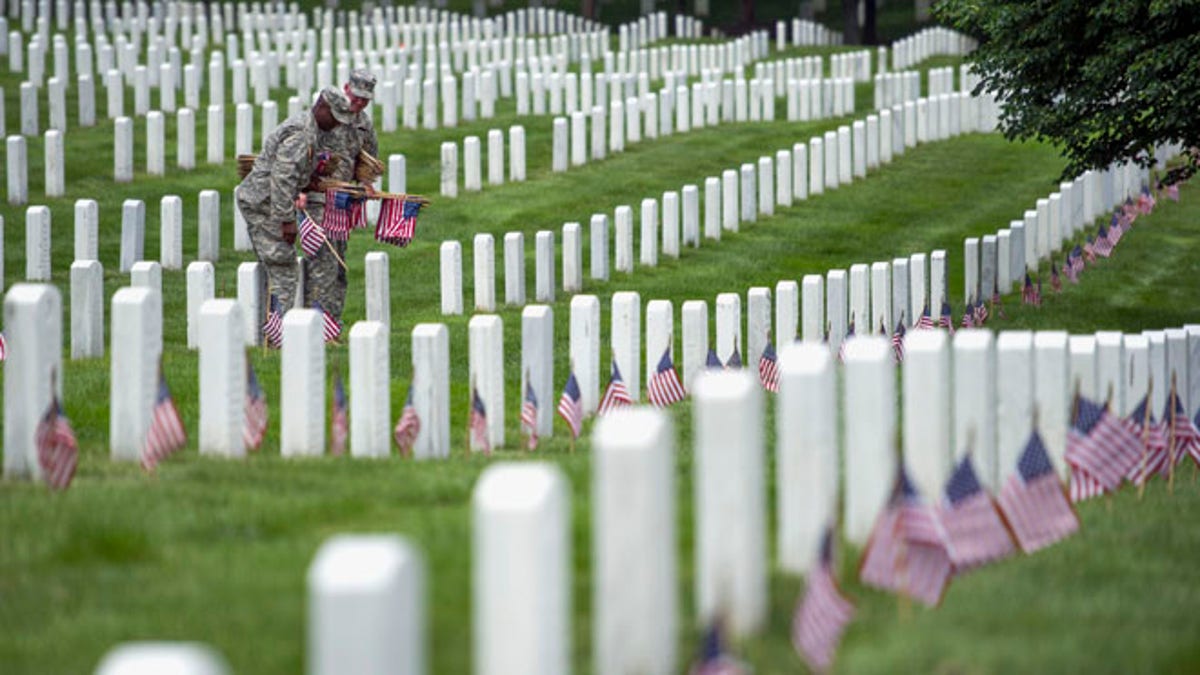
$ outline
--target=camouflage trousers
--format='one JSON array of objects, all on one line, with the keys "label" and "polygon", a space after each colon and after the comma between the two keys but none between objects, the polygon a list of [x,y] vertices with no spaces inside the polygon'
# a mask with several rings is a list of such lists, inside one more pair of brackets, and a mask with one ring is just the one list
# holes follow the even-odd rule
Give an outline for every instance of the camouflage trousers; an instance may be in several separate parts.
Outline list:
[{"label": "camouflage trousers", "polygon": [[288,244],[282,237],[282,222],[269,222],[268,213],[258,204],[247,201],[244,197],[239,197],[237,205],[246,221],[248,234],[253,248],[267,275],[269,294],[278,298],[284,311],[292,307],[295,300],[297,281],[297,270],[294,244]]},{"label": "camouflage trousers", "polygon": [[[347,278],[346,271],[330,251],[330,244],[336,250],[338,256],[345,260],[348,242],[329,240],[329,244],[323,246],[317,254],[305,260],[304,306],[311,307],[314,301],[319,302],[322,308],[335,318],[340,320],[343,312],[347,287]],[[324,204],[309,200],[306,210],[310,217],[317,223],[321,223],[324,215]]]}]

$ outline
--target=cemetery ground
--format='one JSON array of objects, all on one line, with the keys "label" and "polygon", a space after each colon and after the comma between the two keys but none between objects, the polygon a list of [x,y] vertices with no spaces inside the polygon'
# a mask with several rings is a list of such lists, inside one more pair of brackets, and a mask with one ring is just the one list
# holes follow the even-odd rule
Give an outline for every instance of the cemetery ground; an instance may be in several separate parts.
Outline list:
[{"label": "cemetery ground", "polygon": [[[200,459],[195,448],[198,399],[197,356],[185,348],[185,280],[182,271],[164,271],[164,370],[193,442],[148,477],[135,465],[110,462],[107,449],[109,360],[65,361],[65,406],[81,442],[81,466],[72,488],[59,496],[36,484],[6,483],[0,488],[0,660],[5,672],[88,672],[111,645],[130,639],[200,640],[215,646],[238,672],[299,672],[304,660],[305,572],[321,540],[340,532],[399,532],[419,546],[427,560],[431,673],[470,671],[470,493],[478,475],[494,459],[466,455],[468,315],[444,318],[439,312],[438,244],[484,232],[524,231],[529,261],[537,230],[560,231],[561,225],[671,191],[846,124],[847,120],[728,124],[628,146],[624,153],[559,174],[550,174],[551,118],[516,116],[506,100],[495,117],[435,131],[380,133],[381,155],[406,154],[409,189],[434,199],[418,226],[417,242],[403,250],[382,247],[359,232],[350,239],[346,327],[364,316],[362,255],[369,250],[388,250],[392,293],[392,411],[395,418],[408,388],[411,328],[419,322],[446,322],[450,329],[452,430],[462,438],[448,461],[322,459],[285,461],[279,457],[279,355],[255,349],[251,356],[270,401],[272,421],[263,450],[243,461]],[[840,578],[860,608],[838,656],[845,672],[1188,671],[1200,660],[1200,573],[1193,564],[1200,549],[1200,531],[1187,525],[1200,510],[1200,487],[1188,466],[1177,479],[1173,496],[1156,480],[1139,503],[1135,490],[1081,504],[1082,533],[1045,551],[999,563],[955,581],[940,610],[909,607],[856,583],[857,551],[842,550]],[[643,301],[704,299],[850,265],[944,247],[959,262],[962,238],[993,232],[1055,188],[1062,162],[1052,148],[974,134],[913,148],[864,180],[802,201],[671,259],[583,287],[600,297],[606,327],[611,292],[637,289]],[[1088,269],[1081,283],[1049,297],[1040,309],[1021,307],[1018,293],[1004,296],[1009,320],[992,320],[989,327],[1135,331],[1193,322],[1200,267],[1194,224],[1200,217],[1200,189],[1190,185],[1180,201],[1139,220],[1115,256]],[[144,119],[136,120],[138,174],[133,184],[112,184],[112,123],[66,132],[66,198],[43,200],[40,140],[30,140],[30,202],[52,208],[54,283],[67,294],[74,199],[98,199],[106,295],[128,282],[117,270],[122,200],[145,200],[147,259],[158,251],[157,204],[168,193],[183,197],[185,259],[195,259],[197,192],[221,190],[221,259],[216,265],[217,297],[234,295],[236,264],[251,258],[232,249],[233,115],[226,113],[227,162],[157,178],[144,176]],[[590,673],[591,550],[588,431],[571,451],[561,422],[533,455],[516,449],[521,308],[501,307],[506,344],[506,460],[547,459],[564,469],[572,490],[573,665]],[[526,127],[529,180],[444,199],[437,196],[438,144],[516,124]],[[672,410],[678,441],[681,655],[690,656],[699,642],[692,601],[691,417],[687,401]],[[800,580],[775,572],[771,579],[771,618],[765,635],[734,647],[763,674],[802,670],[787,637]],[[4,205],[7,271],[12,282],[23,267],[23,209]],[[555,392],[538,393],[550,405],[567,374],[567,295],[555,301]],[[962,268],[951,262],[948,284],[956,315],[962,312]],[[17,82],[4,75],[9,129],[17,128]],[[328,372],[347,374],[347,348],[328,349]],[[856,118],[870,108],[870,87],[858,86]],[[773,456],[774,429],[768,404],[766,455]],[[204,136],[204,115],[197,120],[197,147]],[[173,119],[168,116],[166,138],[174,139]],[[471,306],[468,263],[465,303]]]}]

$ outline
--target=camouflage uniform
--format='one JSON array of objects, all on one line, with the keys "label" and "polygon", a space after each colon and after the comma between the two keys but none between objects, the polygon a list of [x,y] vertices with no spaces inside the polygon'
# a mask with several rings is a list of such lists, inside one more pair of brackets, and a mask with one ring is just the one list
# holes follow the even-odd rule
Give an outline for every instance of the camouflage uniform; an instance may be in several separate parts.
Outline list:
[{"label": "camouflage uniform", "polygon": [[[318,153],[327,152],[338,157],[338,168],[329,177],[335,180],[350,182],[354,180],[355,168],[360,151],[365,151],[373,156],[378,156],[378,143],[370,115],[365,110],[359,112],[353,122],[341,125],[329,132],[319,132],[316,149]],[[313,301],[318,301],[323,309],[340,320],[343,311],[347,286],[346,271],[325,245],[315,256],[305,260],[305,306],[312,306]],[[307,212],[317,223],[323,222],[325,196],[323,192],[310,191],[307,196]],[[329,241],[342,259],[346,258],[347,241]],[[357,70],[352,77],[359,75]]]},{"label": "camouflage uniform", "polygon": [[310,110],[306,109],[287,119],[267,138],[251,172],[239,186],[237,204],[245,220],[252,245],[267,274],[270,292],[276,296],[285,310],[293,306],[297,279],[294,244],[287,243],[282,236],[282,222],[296,220],[294,201],[310,182],[315,163],[314,147],[321,132]]}]

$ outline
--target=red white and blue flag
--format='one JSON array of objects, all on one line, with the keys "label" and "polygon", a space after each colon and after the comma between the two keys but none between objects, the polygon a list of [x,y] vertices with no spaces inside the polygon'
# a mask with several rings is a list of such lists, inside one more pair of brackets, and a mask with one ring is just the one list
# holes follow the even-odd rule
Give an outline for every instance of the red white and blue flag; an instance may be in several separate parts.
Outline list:
[{"label": "red white and blue flag", "polygon": [[325,206],[322,225],[329,239],[336,241],[347,241],[350,230],[366,226],[365,207],[365,200],[335,189],[330,189],[325,192]]},{"label": "red white and blue flag", "polygon": [[324,339],[326,343],[332,342],[337,340],[341,333],[342,328],[340,322],[327,311],[322,306],[319,301],[314,300],[313,304],[313,308],[322,314]]},{"label": "red white and blue flag", "polygon": [[951,307],[949,303],[943,300],[940,315],[938,327],[947,329],[951,336],[954,334],[955,330]]},{"label": "red white and blue flag", "polygon": [[469,434],[472,447],[490,455],[492,450],[488,432],[487,411],[476,387],[472,386],[472,404],[468,422]]},{"label": "red white and blue flag", "polygon": [[380,211],[375,232],[375,237],[377,241],[402,247],[406,247],[415,237],[416,222],[421,206],[420,202],[389,198],[381,199]]},{"label": "red white and blue flag", "polygon": [[791,634],[793,646],[813,671],[824,672],[830,668],[841,638],[855,611],[854,605],[842,596],[834,577],[832,554],[833,537],[832,528],[827,528],[824,534],[817,566],[808,576],[805,592],[797,606],[792,619]]},{"label": "red white and blue flag", "polygon": [[74,476],[78,460],[78,445],[73,431],[68,420],[64,414],[57,396],[53,396],[49,406],[35,430],[35,444],[37,449],[39,465],[47,484],[51,489],[62,490],[69,486]]},{"label": "red white and blue flag", "polygon": [[537,424],[538,410],[539,403],[531,384],[532,383],[526,382],[525,395],[522,404],[520,418],[522,429],[527,433],[527,449],[532,450],[536,449],[538,442]]},{"label": "red white and blue flag", "polygon": [[1169,393],[1162,419],[1164,427],[1164,435],[1168,437],[1168,442],[1173,444],[1173,451],[1176,463],[1182,462],[1184,458],[1190,456],[1200,466],[1200,432],[1188,417],[1181,400],[1176,389],[1172,388]]},{"label": "red white and blue flag", "polygon": [[6,361],[7,353],[7,343],[6,338],[3,332],[0,332],[0,362]]},{"label": "red white and blue flag", "polygon": [[1138,438],[1142,449],[1139,461],[1127,475],[1128,480],[1137,485],[1141,485],[1156,473],[1165,473],[1169,468],[1168,440],[1162,425],[1156,421],[1150,409],[1149,400],[1151,394],[1147,393],[1136,408],[1124,420],[1125,426]]},{"label": "red white and blue flag", "polygon": [[776,351],[772,343],[769,340],[761,356],[758,367],[760,383],[768,392],[777,393],[779,389],[779,375]]},{"label": "red white and blue flag", "polygon": [[708,369],[723,369],[724,365],[717,355],[715,350],[711,347],[707,351],[705,367]]},{"label": "red white and blue flag", "polygon": [[266,398],[252,365],[247,360],[247,392],[245,404],[245,416],[243,434],[244,446],[251,450],[259,449],[264,439],[268,423],[268,412]]},{"label": "red white and blue flag", "polygon": [[182,421],[172,398],[167,384],[160,367],[156,397],[151,420],[143,445],[141,464],[144,469],[152,472],[160,461],[187,444],[187,436]]},{"label": "red white and blue flag", "polygon": [[301,249],[305,256],[310,258],[316,255],[320,250],[326,239],[325,233],[321,226],[313,221],[306,212],[301,211],[300,217],[299,236]]},{"label": "red white and blue flag", "polygon": [[1013,541],[990,496],[980,485],[968,453],[959,463],[945,487],[938,513],[947,538],[950,557],[958,573],[1011,555],[1016,550]]},{"label": "red white and blue flag", "polygon": [[581,392],[573,370],[569,376],[559,400],[557,410],[558,414],[570,428],[573,439],[577,439],[580,435],[583,418],[583,411],[581,399]]},{"label": "red white and blue flag", "polygon": [[282,329],[283,309],[277,295],[271,294],[269,302],[269,306],[265,321],[263,325],[263,336],[268,346],[275,349],[281,348],[282,344]]},{"label": "red white and blue flag", "polygon": [[413,403],[413,388],[410,384],[408,395],[401,415],[394,429],[394,440],[402,457],[411,457],[414,444],[420,431],[420,420]]},{"label": "red white and blue flag", "polygon": [[1075,401],[1076,412],[1069,429],[1065,457],[1068,464],[1081,470],[1107,491],[1115,490],[1126,475],[1136,466],[1141,454],[1141,442],[1125,425],[1108,413],[1107,409],[1078,394]]},{"label": "red white and blue flag", "polygon": [[599,404],[597,414],[603,415],[614,409],[632,405],[634,402],[624,382],[615,358],[614,358],[611,365],[611,374],[609,383]]},{"label": "red white and blue flag", "polygon": [[333,456],[340,456],[344,454],[349,431],[348,422],[348,409],[346,393],[341,376],[335,373],[334,378],[334,391],[332,403],[330,450]]},{"label": "red white and blue flag", "polygon": [[1064,493],[1039,434],[1034,430],[1020,458],[1015,471],[1002,487],[998,500],[1000,508],[1022,550],[1030,554],[1073,534],[1079,527],[1079,521]]},{"label": "red white and blue flag", "polygon": [[664,351],[647,385],[647,394],[649,402],[657,407],[666,407],[683,400],[687,395],[670,356],[670,347],[668,346]]},{"label": "red white and blue flag", "polygon": [[917,321],[914,325],[914,329],[921,330],[933,329],[935,325],[931,315],[930,305],[927,302],[924,307],[922,313]]},{"label": "red white and blue flag", "polygon": [[903,316],[897,323],[896,327],[891,336],[891,342],[894,354],[894,361],[898,364],[902,362],[905,356],[904,347],[904,340],[906,333],[906,329],[904,325]]}]

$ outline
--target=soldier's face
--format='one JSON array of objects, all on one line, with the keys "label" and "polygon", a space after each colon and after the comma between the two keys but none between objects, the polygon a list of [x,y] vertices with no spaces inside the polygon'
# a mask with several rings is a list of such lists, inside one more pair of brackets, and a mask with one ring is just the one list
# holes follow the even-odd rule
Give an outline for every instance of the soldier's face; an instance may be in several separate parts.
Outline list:
[{"label": "soldier's face", "polygon": [[336,127],[339,123],[333,115],[329,104],[323,100],[320,100],[313,106],[312,113],[319,128],[324,131],[328,131]]},{"label": "soldier's face", "polygon": [[370,102],[370,99],[355,96],[351,91],[348,85],[345,85],[344,91],[350,103],[351,108],[355,113],[360,112],[368,106]]}]

